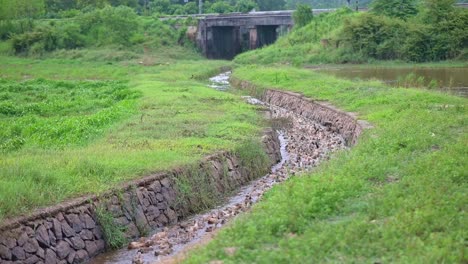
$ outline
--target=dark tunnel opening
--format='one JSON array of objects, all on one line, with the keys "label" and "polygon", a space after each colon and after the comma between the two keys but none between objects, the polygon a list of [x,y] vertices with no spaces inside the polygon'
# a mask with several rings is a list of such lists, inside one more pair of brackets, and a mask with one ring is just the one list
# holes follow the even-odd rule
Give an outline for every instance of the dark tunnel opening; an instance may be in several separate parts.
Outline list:
[{"label": "dark tunnel opening", "polygon": [[208,57],[216,59],[226,59],[230,60],[234,58],[238,54],[241,52],[240,34],[239,32],[240,28],[232,26],[217,26],[212,28],[212,33],[213,43],[211,48],[210,46]]},{"label": "dark tunnel opening", "polygon": [[277,39],[277,30],[278,26],[273,25],[275,26],[257,26],[257,48],[260,48],[274,43]]},{"label": "dark tunnel opening", "polygon": [[242,26],[217,26],[209,27],[206,32],[206,44],[205,55],[211,59],[225,59],[230,60],[242,52],[266,46],[274,43],[280,34],[281,26],[275,25],[261,25],[252,27]]}]

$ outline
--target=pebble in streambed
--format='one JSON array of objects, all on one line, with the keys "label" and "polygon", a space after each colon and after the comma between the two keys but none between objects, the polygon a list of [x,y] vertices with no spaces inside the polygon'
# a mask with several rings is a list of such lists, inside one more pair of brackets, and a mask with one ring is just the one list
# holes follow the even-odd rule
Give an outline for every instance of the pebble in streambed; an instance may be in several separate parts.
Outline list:
[{"label": "pebble in streambed", "polygon": [[232,218],[241,213],[246,211],[262,197],[264,193],[274,185],[284,181],[300,172],[304,172],[316,166],[322,161],[328,158],[330,153],[345,148],[345,142],[341,136],[328,128],[285,109],[268,105],[256,99],[248,97],[247,101],[254,104],[260,104],[270,108],[274,120],[283,120],[284,125],[279,132],[282,145],[283,159],[279,165],[274,166],[271,173],[253,182],[244,188],[225,205],[182,222],[172,227],[168,227],[149,238],[142,238],[138,241],[130,243],[129,249],[139,249],[133,260],[133,264],[142,264],[149,259],[155,261],[164,256],[169,256],[181,251],[187,245],[196,242],[205,235],[221,227]]}]

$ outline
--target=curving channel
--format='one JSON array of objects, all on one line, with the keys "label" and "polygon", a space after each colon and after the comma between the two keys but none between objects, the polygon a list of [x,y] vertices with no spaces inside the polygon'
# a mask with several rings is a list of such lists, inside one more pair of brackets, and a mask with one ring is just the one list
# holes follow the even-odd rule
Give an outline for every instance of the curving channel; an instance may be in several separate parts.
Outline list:
[{"label": "curving channel", "polygon": [[[268,104],[252,97],[243,97],[247,102],[269,110],[271,114],[271,120],[273,127],[277,130],[281,147],[282,161],[272,167],[270,173],[254,181],[242,188],[223,205],[201,214],[196,215],[173,226],[167,227],[147,238],[143,238],[131,243],[127,249],[106,253],[97,257],[90,262],[94,264],[117,263],[133,263],[137,264],[165,262],[172,259],[176,259],[191,247],[211,238],[211,234],[222,227],[236,216],[248,210],[254,204],[260,200],[264,193],[275,185],[301,173],[311,170],[321,162],[329,158],[332,152],[346,148],[345,141],[342,136],[333,130],[301,115],[277,106]],[[225,72],[210,79],[210,87],[222,91],[230,89],[229,80],[231,72]]]}]

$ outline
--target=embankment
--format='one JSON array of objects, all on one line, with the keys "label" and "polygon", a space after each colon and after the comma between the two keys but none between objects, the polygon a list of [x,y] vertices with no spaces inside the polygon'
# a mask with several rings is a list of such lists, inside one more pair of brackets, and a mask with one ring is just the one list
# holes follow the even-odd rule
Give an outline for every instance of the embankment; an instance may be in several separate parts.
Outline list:
[{"label": "embankment", "polygon": [[[127,238],[133,238],[145,235],[151,230],[176,223],[181,219],[195,212],[193,208],[200,208],[210,198],[221,198],[231,191],[261,175],[262,171],[257,171],[243,164],[247,162],[239,154],[228,152],[220,152],[205,158],[197,165],[157,174],[126,184],[115,190],[99,196],[88,196],[37,211],[28,216],[8,220],[0,224],[0,264],[15,263],[82,263],[108,249],[111,243],[121,235]],[[279,144],[276,132],[267,129],[262,139],[265,152],[268,156],[268,160],[261,170],[267,171],[274,164],[280,160]],[[114,219],[112,224],[104,219]]]},{"label": "embankment", "polygon": [[[0,225],[0,263],[82,263],[108,249],[114,237],[110,237],[122,230],[125,237],[130,238],[144,236],[151,230],[174,224],[187,216],[197,212],[196,208],[206,202],[205,194],[214,192],[216,197],[221,197],[264,173],[251,169],[239,154],[221,152],[205,158],[197,165],[157,174],[126,184],[115,190],[99,196],[89,196],[38,211],[29,216],[12,219]],[[340,134],[348,145],[354,144],[361,133],[368,126],[363,122],[357,121],[354,115],[339,110],[325,103],[308,99],[299,94],[274,90],[265,90],[261,97],[264,102],[286,109],[307,119],[317,122],[329,130]],[[263,138],[263,146],[269,158],[268,164],[264,164],[265,170],[280,160],[280,146],[276,133],[272,130],[267,130]],[[233,86],[243,89],[255,88],[251,83],[232,79]],[[110,224],[102,220],[109,216],[114,222]]]},{"label": "embankment", "polygon": [[[302,116],[307,119],[315,121],[327,127],[333,131],[338,133],[345,139],[347,147],[348,146],[354,145],[361,134],[363,130],[370,127],[369,123],[361,120],[358,120],[355,114],[343,111],[338,109],[326,102],[315,101],[298,93],[283,91],[272,89],[262,89],[250,82],[232,77],[231,80],[231,84],[237,88],[247,90],[252,94],[258,96],[260,100],[271,105],[283,108]],[[258,91],[261,91],[259,95]]]}]

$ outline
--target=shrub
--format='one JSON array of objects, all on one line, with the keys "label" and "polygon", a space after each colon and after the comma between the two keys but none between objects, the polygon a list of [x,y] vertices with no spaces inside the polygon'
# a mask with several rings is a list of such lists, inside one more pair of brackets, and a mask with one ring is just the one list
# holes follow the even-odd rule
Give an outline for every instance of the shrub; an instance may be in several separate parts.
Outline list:
[{"label": "shrub", "polygon": [[17,34],[21,34],[32,30],[34,27],[34,21],[30,19],[22,19],[18,20],[0,20],[0,40],[4,40],[8,39],[13,35]]},{"label": "shrub", "polygon": [[302,27],[308,24],[312,21],[313,17],[313,15],[311,7],[307,5],[303,4],[299,5],[298,4],[297,10],[293,13],[293,17],[294,21],[296,27]]},{"label": "shrub", "polygon": [[376,14],[385,15],[390,17],[394,17],[402,19],[406,19],[417,14],[418,10],[417,9],[417,4],[416,0],[377,0],[372,3],[372,11],[376,13]]},{"label": "shrub", "polygon": [[342,34],[347,43],[352,47],[353,52],[360,53],[372,58],[379,59],[397,59],[400,57],[401,49],[400,41],[406,37],[406,29],[404,25],[400,20],[379,16],[372,14],[363,14],[355,19],[351,19],[344,23]]},{"label": "shrub", "polygon": [[104,45],[113,44],[130,45],[130,40],[135,32],[138,30],[138,17],[134,10],[128,7],[120,6],[115,8],[111,7],[107,7],[83,14],[78,19],[83,31],[88,37],[88,43],[100,46]]},{"label": "shrub", "polygon": [[258,6],[254,1],[250,0],[238,0],[236,3],[235,7],[235,11],[240,12],[246,13],[254,9],[257,9],[258,7]]},{"label": "shrub", "polygon": [[37,55],[42,53],[45,51],[50,51],[56,49],[57,45],[57,37],[54,33],[51,28],[47,26],[43,26],[34,30],[34,31],[16,35],[12,36],[12,44],[15,54],[28,53],[32,49],[33,53]]}]

